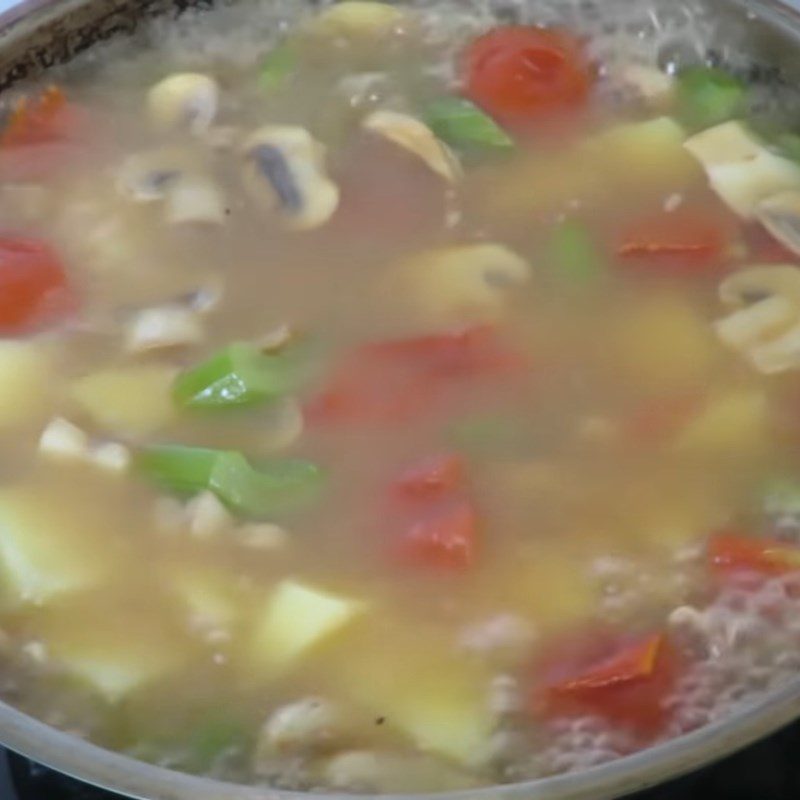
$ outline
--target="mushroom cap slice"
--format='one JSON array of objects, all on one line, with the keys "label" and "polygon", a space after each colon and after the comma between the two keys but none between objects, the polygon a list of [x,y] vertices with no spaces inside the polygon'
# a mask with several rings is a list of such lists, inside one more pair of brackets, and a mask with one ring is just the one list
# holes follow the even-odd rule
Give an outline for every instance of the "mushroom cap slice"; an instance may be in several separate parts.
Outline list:
[{"label": "mushroom cap slice", "polygon": [[147,111],[152,124],[160,130],[186,130],[195,135],[200,135],[207,131],[216,117],[219,105],[219,87],[214,79],[204,74],[187,72],[170,75],[152,87],[147,94]]},{"label": "mushroom cap slice", "polygon": [[785,264],[783,265],[773,265],[755,266],[735,272],[725,279],[719,286],[719,296],[722,303],[730,307],[744,307],[776,296],[782,297],[798,306],[800,314],[800,267]]},{"label": "mushroom cap slice", "polygon": [[287,226],[299,230],[317,228],[328,221],[338,207],[340,194],[337,185],[331,181],[326,172],[324,146],[313,138],[306,129],[296,126],[269,125],[259,129],[246,140],[243,149],[245,163],[244,184],[251,196],[265,208],[279,212]]},{"label": "mushroom cap slice", "polygon": [[311,20],[306,31],[313,35],[354,39],[380,38],[389,34],[403,22],[408,13],[390,3],[365,0],[344,0],[329,6]]},{"label": "mushroom cap slice", "polygon": [[760,202],[756,209],[756,216],[768,231],[782,244],[794,253],[800,255],[800,188],[783,191],[768,197]]},{"label": "mushroom cap slice", "polygon": [[733,211],[745,219],[752,219],[756,216],[759,203],[768,197],[789,189],[800,189],[800,166],[771,152],[742,122],[732,121],[709,129],[687,140],[684,146],[704,167],[712,188]]},{"label": "mushroom cap slice", "polygon": [[528,282],[531,277],[531,267],[523,258],[502,244],[483,243],[439,248],[423,252],[402,263],[390,282],[389,290],[393,292],[399,286],[412,310],[428,324],[447,324],[468,320],[491,321],[501,317],[506,306],[509,290]]},{"label": "mushroom cap slice", "polygon": [[448,147],[436,137],[434,133],[423,123],[412,116],[392,111],[380,110],[372,113],[362,123],[364,129],[377,134],[418,157],[434,172],[450,183],[455,183],[462,177],[462,171],[459,161]]}]

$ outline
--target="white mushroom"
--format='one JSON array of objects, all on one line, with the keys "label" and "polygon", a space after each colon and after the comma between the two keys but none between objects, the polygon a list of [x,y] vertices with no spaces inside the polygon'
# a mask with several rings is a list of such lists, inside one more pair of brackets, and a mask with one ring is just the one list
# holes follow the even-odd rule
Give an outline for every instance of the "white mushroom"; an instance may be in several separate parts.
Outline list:
[{"label": "white mushroom", "polygon": [[732,210],[745,219],[753,219],[757,216],[759,204],[767,198],[787,190],[800,189],[800,166],[770,151],[766,145],[741,122],[731,121],[707,130],[688,139],[684,146],[703,165],[713,189]]},{"label": "white mushroom", "polygon": [[290,535],[284,528],[272,523],[247,523],[238,527],[235,532],[236,539],[245,547],[255,550],[264,551],[277,551],[285,549],[290,540]]},{"label": "white mushroom", "polygon": [[198,174],[184,174],[167,185],[164,198],[165,212],[165,220],[172,225],[198,224],[203,225],[219,225],[224,223],[226,215],[226,205],[224,196],[214,181],[209,176]]},{"label": "white mushroom", "polygon": [[91,459],[93,463],[105,471],[111,473],[124,473],[128,471],[132,463],[132,456],[129,448],[117,442],[107,442],[99,444],[92,448],[91,453]]},{"label": "white mushroom", "polygon": [[289,228],[305,230],[321,226],[331,218],[339,203],[339,190],[326,173],[324,146],[315,140],[307,130],[301,127],[269,125],[257,130],[245,143],[243,150],[245,165],[245,186],[253,198],[269,210],[278,212]]},{"label": "white mushroom", "polygon": [[631,63],[625,65],[610,76],[614,85],[620,87],[626,95],[631,94],[636,100],[653,109],[663,109],[669,106],[674,97],[675,85],[675,79],[658,68],[639,64]]},{"label": "white mushroom", "polygon": [[147,96],[147,110],[151,121],[159,130],[187,130],[193,134],[201,134],[208,130],[217,115],[219,103],[219,86],[213,78],[199,73],[177,73],[166,78],[152,87]]},{"label": "white mushroom", "polygon": [[364,0],[344,0],[329,6],[311,20],[307,27],[308,33],[334,38],[357,40],[381,38],[390,34],[402,25],[408,13],[387,2],[371,2]]},{"label": "white mushroom", "polygon": [[800,188],[785,191],[769,196],[758,204],[755,215],[768,231],[781,243],[794,253],[800,255]]},{"label": "white mushroom", "polygon": [[392,276],[389,288],[393,293],[398,287],[411,306],[424,321],[434,324],[442,324],[467,320],[492,321],[502,316],[509,298],[509,291],[530,281],[532,269],[524,259],[503,245],[487,243],[445,247],[423,252],[402,263]]},{"label": "white mushroom", "polygon": [[800,268],[787,265],[776,265],[752,268],[733,274],[720,285],[720,298],[724,304],[735,309],[733,313],[715,324],[715,329],[721,341],[747,358],[760,373],[775,374],[800,366]]},{"label": "white mushroom", "polygon": [[256,768],[260,763],[269,763],[274,756],[281,755],[319,753],[345,744],[350,735],[350,727],[346,721],[343,709],[338,705],[321,697],[309,697],[278,708],[267,720],[260,731],[254,756]]},{"label": "white mushroom", "polygon": [[225,219],[225,199],[220,189],[207,172],[202,160],[196,152],[181,148],[164,148],[130,155],[122,164],[117,173],[116,187],[123,196],[140,203],[163,202],[165,219],[169,224],[222,224]]},{"label": "white mushroom", "polygon": [[203,340],[203,331],[198,311],[178,303],[147,309],[137,313],[126,328],[125,346],[129,353],[139,354],[156,350],[195,345]]},{"label": "white mushroom", "polygon": [[418,157],[435,173],[448,182],[454,183],[462,177],[462,171],[459,161],[448,147],[435,136],[431,129],[414,117],[393,111],[379,110],[370,114],[362,123],[364,129],[380,136]]}]

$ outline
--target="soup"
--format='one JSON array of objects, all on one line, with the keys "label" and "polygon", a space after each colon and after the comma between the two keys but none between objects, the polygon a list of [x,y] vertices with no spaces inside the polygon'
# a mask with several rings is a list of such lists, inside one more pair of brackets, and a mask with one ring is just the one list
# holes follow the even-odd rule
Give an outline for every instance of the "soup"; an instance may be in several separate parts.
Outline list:
[{"label": "soup", "polygon": [[312,8],[263,0],[153,25],[136,39],[93,54],[10,97],[0,143],[0,381],[0,604],[2,696],[21,710],[109,748],[180,770],[241,782],[291,788],[378,792],[443,790],[524,780],[587,768],[680,735],[730,713],[796,675],[800,659],[800,158],[791,91],[766,86],[740,53],[713,50],[715,18],[703,7],[519,3],[494,13],[465,4],[397,5],[349,1]]}]

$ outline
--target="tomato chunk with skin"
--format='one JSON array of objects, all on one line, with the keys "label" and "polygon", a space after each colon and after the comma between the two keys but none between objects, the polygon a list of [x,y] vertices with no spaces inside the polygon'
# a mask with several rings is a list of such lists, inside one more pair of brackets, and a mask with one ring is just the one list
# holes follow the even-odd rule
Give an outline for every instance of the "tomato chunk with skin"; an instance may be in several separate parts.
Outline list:
[{"label": "tomato chunk with skin", "polygon": [[0,138],[0,147],[11,148],[52,143],[69,138],[78,125],[78,117],[74,109],[70,107],[64,94],[58,87],[51,86],[35,98],[23,98],[18,101]]},{"label": "tomato chunk with skin", "polygon": [[75,310],[76,301],[59,258],[49,246],[40,241],[32,239],[0,236],[0,333],[12,335],[26,332],[59,321]]},{"label": "tomato chunk with skin", "polygon": [[617,255],[624,261],[634,262],[641,273],[686,278],[718,273],[723,263],[731,241],[731,229],[721,218],[696,210],[665,212],[637,219],[622,232],[616,246]]},{"label": "tomato chunk with skin", "polygon": [[503,26],[493,30],[475,40],[465,54],[466,94],[470,99],[499,121],[515,129],[530,123],[544,122],[582,109],[586,106],[595,78],[595,71],[588,60],[581,41],[565,30],[530,26]]},{"label": "tomato chunk with skin", "polygon": [[393,485],[393,493],[400,499],[420,502],[429,502],[443,498],[463,488],[465,481],[465,465],[461,455],[446,453],[427,458],[407,469]]},{"label": "tomato chunk with skin", "polygon": [[654,633],[635,640],[594,643],[555,656],[544,671],[544,682],[537,687],[533,696],[533,709],[551,716],[594,713],[615,724],[624,726],[643,738],[650,738],[662,728],[668,717],[664,702],[674,685],[679,670],[679,658],[667,638],[661,633]]},{"label": "tomato chunk with skin", "polygon": [[472,503],[465,500],[449,504],[432,512],[429,516],[413,524],[397,544],[396,555],[401,562],[418,567],[447,571],[459,571],[470,568],[476,561],[478,547],[478,515]]},{"label": "tomato chunk with skin", "polygon": [[737,532],[721,532],[711,537],[707,551],[708,564],[712,571],[722,576],[745,572],[750,572],[765,575],[779,575],[800,570],[800,548],[792,547],[781,541],[747,536]]}]

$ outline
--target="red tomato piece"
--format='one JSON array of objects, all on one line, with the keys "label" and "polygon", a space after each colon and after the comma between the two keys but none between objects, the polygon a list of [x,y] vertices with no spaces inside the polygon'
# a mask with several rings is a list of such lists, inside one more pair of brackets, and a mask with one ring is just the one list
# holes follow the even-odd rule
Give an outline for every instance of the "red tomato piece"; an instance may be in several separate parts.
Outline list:
[{"label": "red tomato piece", "polygon": [[[643,737],[651,737],[663,726],[668,716],[664,701],[674,685],[678,672],[678,657],[666,637],[659,632],[631,642],[591,642],[585,647],[571,650],[556,657],[549,665],[549,674],[557,676],[536,689],[533,696],[534,710],[553,715],[590,713],[599,715],[614,723],[626,726]],[[598,651],[606,653],[598,657]]]},{"label": "red tomato piece", "polygon": [[519,373],[527,366],[523,358],[500,342],[492,328],[480,327],[452,334],[441,334],[370,344],[359,348],[335,374],[329,388],[311,404],[309,411],[311,418],[321,421],[404,422],[436,409],[445,393],[461,380]]},{"label": "red tomato piece", "polygon": [[0,237],[0,334],[18,334],[61,319],[75,309],[75,298],[68,284],[66,275],[58,256],[45,244],[34,239]]},{"label": "red tomato piece", "polygon": [[728,227],[721,219],[697,210],[680,210],[669,213],[665,212],[641,218],[633,222],[622,234],[616,248],[619,258],[628,261],[635,261],[642,272],[677,277],[688,277],[707,274],[715,274],[719,269],[730,244],[730,233]]},{"label": "red tomato piece", "polygon": [[465,55],[466,93],[471,100],[502,122],[509,124],[540,121],[585,108],[596,76],[580,40],[564,30],[529,26],[502,26],[478,38],[469,47]]},{"label": "red tomato piece", "polygon": [[0,138],[0,146],[8,148],[50,143],[68,138],[76,123],[75,111],[70,108],[63,92],[57,87],[51,86],[35,99],[23,98],[16,105]]},{"label": "red tomato piece", "polygon": [[471,502],[464,500],[439,509],[427,518],[412,525],[403,537],[397,547],[396,555],[403,562],[417,567],[448,571],[459,571],[470,568],[475,562],[478,546],[478,516]]},{"label": "red tomato piece", "polygon": [[404,499],[427,501],[438,500],[463,488],[465,480],[465,466],[463,458],[456,454],[441,454],[426,459],[406,470],[393,487],[396,495]]},{"label": "red tomato piece", "polygon": [[721,532],[711,537],[707,550],[707,557],[710,568],[718,574],[726,575],[744,572],[751,572],[763,575],[778,575],[800,570],[800,548],[794,548],[781,541],[752,537],[736,532]]}]

